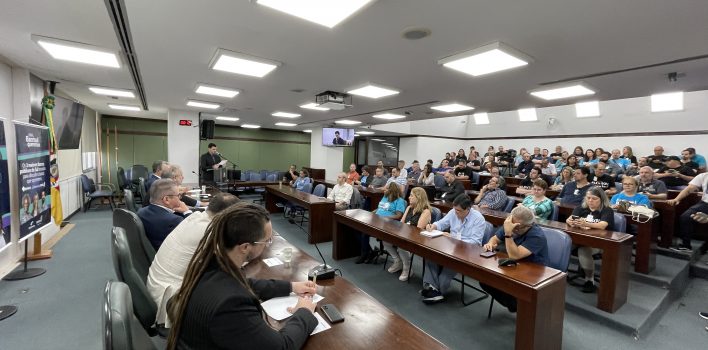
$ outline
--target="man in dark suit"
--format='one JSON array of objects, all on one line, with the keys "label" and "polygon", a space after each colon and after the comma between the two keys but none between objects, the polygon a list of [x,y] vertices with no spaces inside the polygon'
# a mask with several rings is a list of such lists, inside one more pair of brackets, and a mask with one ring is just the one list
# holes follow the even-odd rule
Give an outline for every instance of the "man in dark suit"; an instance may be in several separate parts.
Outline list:
[{"label": "man in dark suit", "polygon": [[157,180],[162,179],[162,173],[168,169],[169,165],[167,162],[160,160],[153,162],[152,169],[153,173],[150,176],[145,182],[146,192],[149,193],[151,185]]},{"label": "man in dark suit", "polygon": [[465,193],[465,189],[461,182],[457,179],[452,170],[448,170],[444,175],[445,180],[447,185],[443,187],[443,193],[441,197],[444,201],[449,202],[453,202],[457,196]]},{"label": "man in dark suit", "polygon": [[179,198],[179,194],[178,187],[174,181],[170,179],[159,179],[152,184],[150,192],[150,205],[144,207],[139,210],[137,214],[140,218],[143,224],[145,231],[147,237],[155,249],[158,250],[163,241],[176,226],[187,216],[192,213],[188,208]]},{"label": "man in dark suit", "polygon": [[221,158],[218,153],[217,146],[213,143],[209,143],[208,148],[208,152],[204,154],[200,157],[200,168],[202,180],[202,183],[208,182],[210,183],[214,181],[214,170],[220,167]]},{"label": "man in dark suit", "polygon": [[347,141],[342,138],[341,139],[340,133],[339,131],[335,131],[335,137],[332,142],[333,145],[346,145],[347,143]]}]

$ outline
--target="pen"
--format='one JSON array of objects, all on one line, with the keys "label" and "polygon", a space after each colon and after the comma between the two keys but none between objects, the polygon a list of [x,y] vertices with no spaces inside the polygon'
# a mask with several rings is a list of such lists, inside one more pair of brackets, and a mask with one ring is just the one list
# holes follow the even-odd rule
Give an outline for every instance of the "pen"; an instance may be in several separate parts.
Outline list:
[{"label": "pen", "polygon": [[315,271],[313,277],[313,282],[316,286],[317,278],[317,272],[319,271]]}]

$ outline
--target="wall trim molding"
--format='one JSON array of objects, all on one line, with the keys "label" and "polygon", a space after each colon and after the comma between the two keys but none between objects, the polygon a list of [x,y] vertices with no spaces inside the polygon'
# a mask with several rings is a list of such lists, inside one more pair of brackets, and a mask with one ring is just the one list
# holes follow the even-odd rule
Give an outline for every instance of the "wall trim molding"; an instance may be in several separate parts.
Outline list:
[{"label": "wall trim molding", "polygon": [[[148,132],[142,131],[128,130],[124,130],[118,129],[118,134],[135,135],[156,136],[167,136],[169,135],[165,132],[166,133],[158,132]],[[112,133],[114,133],[114,130],[112,129],[102,129],[102,133],[105,135],[106,134],[108,130]]]},{"label": "wall trim molding", "polygon": [[541,135],[517,136],[495,137],[471,137],[467,138],[463,137],[454,137],[430,135],[421,134],[413,135],[403,135],[398,137],[403,138],[426,137],[431,138],[440,138],[467,141],[515,139],[542,139],[575,138],[609,137],[620,137],[643,136],[674,136],[697,135],[708,135],[708,130],[691,130],[687,131],[672,131],[650,132],[611,133],[599,134],[579,134],[557,135]]},{"label": "wall trim molding", "polygon": [[242,137],[217,136],[213,136],[215,140],[223,140],[246,141],[260,142],[275,143],[280,143],[297,144],[310,145],[310,142],[302,141],[277,140],[267,139],[248,138]]}]

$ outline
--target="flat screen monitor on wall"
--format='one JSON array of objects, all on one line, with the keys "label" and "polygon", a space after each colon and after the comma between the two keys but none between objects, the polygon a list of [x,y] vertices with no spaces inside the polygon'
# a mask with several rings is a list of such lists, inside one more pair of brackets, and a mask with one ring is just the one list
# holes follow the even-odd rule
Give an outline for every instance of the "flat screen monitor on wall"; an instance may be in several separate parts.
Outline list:
[{"label": "flat screen monitor on wall", "polygon": [[322,133],[322,146],[343,147],[353,147],[354,143],[354,129],[334,128],[323,128]]},{"label": "flat screen monitor on wall", "polygon": [[83,121],[84,109],[84,105],[57,96],[55,99],[55,105],[53,111],[53,117],[55,132],[59,149],[79,149]]}]

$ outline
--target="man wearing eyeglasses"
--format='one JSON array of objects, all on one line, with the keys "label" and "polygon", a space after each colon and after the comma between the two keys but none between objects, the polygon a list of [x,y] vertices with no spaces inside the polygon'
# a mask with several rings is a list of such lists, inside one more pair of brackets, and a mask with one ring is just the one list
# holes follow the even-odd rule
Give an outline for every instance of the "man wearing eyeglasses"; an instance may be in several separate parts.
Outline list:
[{"label": "man wearing eyeglasses", "polygon": [[336,210],[343,210],[348,208],[350,203],[353,192],[353,188],[351,184],[346,183],[347,178],[346,174],[342,172],[338,174],[337,180],[337,184],[333,188],[328,197],[328,199],[335,201]]},{"label": "man wearing eyeglasses", "polygon": [[144,207],[139,210],[137,214],[140,218],[143,224],[146,235],[154,248],[158,250],[162,243],[172,230],[187,216],[192,213],[185,203],[180,200],[178,188],[177,184],[171,179],[161,179],[154,182],[150,189],[150,205]]}]

